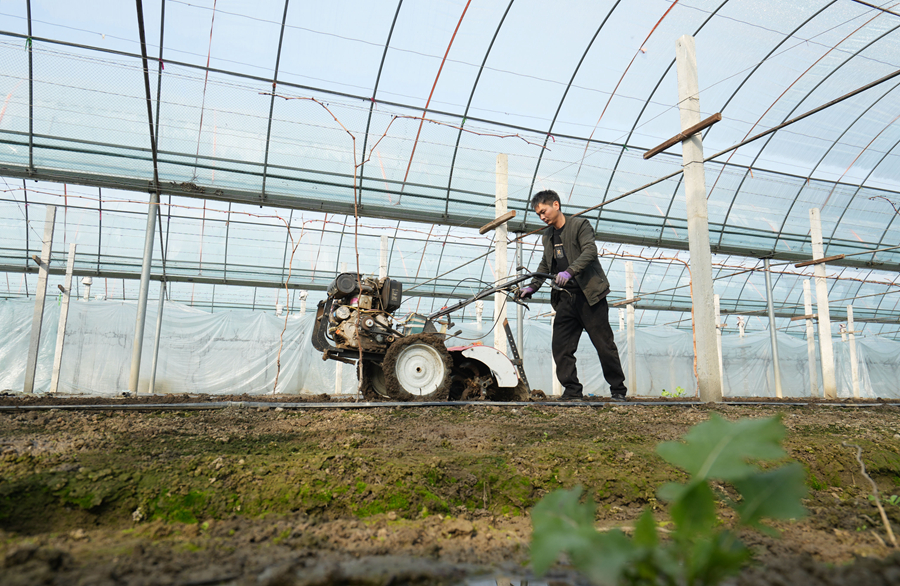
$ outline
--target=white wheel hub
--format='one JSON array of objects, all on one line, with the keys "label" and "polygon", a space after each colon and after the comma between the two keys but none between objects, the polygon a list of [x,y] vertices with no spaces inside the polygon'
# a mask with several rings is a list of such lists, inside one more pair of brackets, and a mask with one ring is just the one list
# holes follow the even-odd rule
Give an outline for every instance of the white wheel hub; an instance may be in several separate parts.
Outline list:
[{"label": "white wheel hub", "polygon": [[432,393],[440,386],[446,375],[444,362],[438,350],[426,344],[411,344],[400,352],[395,363],[395,372],[397,380],[406,392],[417,395],[424,395]]}]

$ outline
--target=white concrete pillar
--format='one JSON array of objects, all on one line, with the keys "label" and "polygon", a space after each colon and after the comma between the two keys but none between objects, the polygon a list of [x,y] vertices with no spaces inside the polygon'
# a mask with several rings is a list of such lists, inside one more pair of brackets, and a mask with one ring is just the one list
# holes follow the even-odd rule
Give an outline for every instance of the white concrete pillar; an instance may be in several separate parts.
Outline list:
[{"label": "white concrete pillar", "polygon": [[66,274],[63,288],[62,289],[62,300],[58,326],[53,368],[51,378],[50,393],[56,393],[58,390],[59,376],[63,351],[68,309],[69,305],[76,250],[76,244],[71,242],[67,261]]},{"label": "white concrete pillar", "polygon": [[[507,154],[497,154],[496,166],[495,217],[499,217],[507,212],[508,189],[508,161]],[[503,353],[507,353],[507,346],[505,330],[502,324],[507,317],[506,293],[494,293],[494,347]],[[503,281],[507,276],[507,228],[505,223],[495,229],[495,278],[498,283]]]},{"label": "white concrete pillar", "polygon": [[[812,317],[807,317],[806,321],[806,333],[810,379],[810,396],[818,396],[818,372],[816,356],[815,339],[815,329]],[[809,279],[803,280],[804,306],[805,316],[813,316],[812,305],[811,288]]]},{"label": "white concrete pillar", "polygon": [[483,323],[483,319],[484,303],[481,299],[475,302],[476,320],[476,327],[478,330],[482,330]]},{"label": "white concrete pillar", "polygon": [[843,342],[847,342],[848,341],[847,334],[847,328],[845,324],[841,323],[840,325],[839,323],[839,332],[841,337],[841,341]]},{"label": "white concrete pillar", "polygon": [[[831,326],[825,263],[814,264],[814,272],[816,284],[816,301],[818,313],[818,326],[824,395],[825,399],[837,399],[837,393],[834,358],[833,354]],[[823,258],[824,254],[820,210],[812,207],[809,211],[811,228],[812,256],[814,260]]]},{"label": "white concrete pillar", "polygon": [[379,274],[380,279],[387,277],[388,267],[388,262],[389,240],[387,235],[382,235],[380,241],[380,251]]},{"label": "white concrete pillar", "polygon": [[619,327],[617,331],[625,331],[625,308],[618,308]]},{"label": "white concrete pillar", "polygon": [[[636,382],[636,358],[635,313],[634,302],[627,304],[626,311],[626,334],[628,353],[626,377],[626,385],[630,394],[633,396],[637,393]],[[625,261],[626,283],[626,299],[632,300],[635,296],[634,289],[634,270],[632,261]]]},{"label": "white concrete pillar", "polygon": [[737,321],[739,332],[739,337],[742,338],[745,336],[745,320],[743,316],[739,316],[737,317]]},{"label": "white concrete pillar", "polygon": [[[563,387],[557,376],[557,369],[555,360],[551,351],[550,355],[551,357],[551,379],[552,383],[551,396],[561,396],[563,392]],[[555,319],[555,311],[551,313],[551,333],[553,330]]]},{"label": "white concrete pillar", "polygon": [[308,291],[304,290],[299,291],[300,305],[300,315],[304,315],[306,313],[307,305]]},{"label": "white concrete pillar", "polygon": [[[695,339],[699,396],[702,402],[720,402],[722,398],[722,384],[717,362],[711,257],[708,222],[707,198],[701,133],[697,133],[682,142],[690,260],[692,285],[693,325]],[[679,107],[682,131],[700,122],[699,91],[695,48],[693,36],[685,35],[676,40],[676,51]]]},{"label": "white concrete pillar", "polygon": [[84,301],[90,301],[90,293],[92,282],[92,276],[86,276],[82,279],[82,283],[85,288],[83,298]]},{"label": "white concrete pillar", "polygon": [[852,386],[853,398],[860,398],[859,372],[857,357],[857,350],[855,336],[853,317],[853,305],[847,305],[847,334],[849,338],[849,348],[851,371]]},{"label": "white concrete pillar", "polygon": [[24,387],[24,393],[33,393],[42,324],[46,295],[46,289],[48,276],[55,222],[56,206],[47,205],[41,255],[37,261],[40,267],[36,292],[33,318],[27,357]]},{"label": "white concrete pillar", "polygon": [[720,314],[720,296],[717,294],[714,295],[714,308],[715,314],[716,334],[719,369],[724,386],[725,377],[724,376],[723,357],[722,338],[722,331],[723,327]]},{"label": "white concrete pillar", "polygon": [[767,309],[769,324],[773,366],[773,375],[776,394],[776,398],[782,398],[783,394],[782,390],[779,355],[778,348],[777,331],[775,321],[773,299],[773,291],[770,272],[770,262],[767,257],[764,261],[766,290],[767,292]]}]

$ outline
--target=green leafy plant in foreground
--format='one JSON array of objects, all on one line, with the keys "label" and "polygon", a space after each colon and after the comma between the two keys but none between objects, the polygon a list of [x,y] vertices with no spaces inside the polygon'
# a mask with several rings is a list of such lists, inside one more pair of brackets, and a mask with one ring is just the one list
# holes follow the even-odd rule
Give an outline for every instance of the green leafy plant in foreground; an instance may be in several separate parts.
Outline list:
[{"label": "green leafy plant in foreground", "polygon": [[[784,458],[785,453],[780,444],[786,430],[778,418],[748,419],[730,422],[713,413],[709,420],[692,428],[681,441],[666,442],[657,446],[657,453],[666,461],[688,472],[691,479],[686,483],[667,483],[657,491],[660,498],[668,502],[673,527],[666,542],[661,542],[651,510],[646,509],[634,527],[633,536],[629,537],[619,529],[601,532],[594,529],[595,507],[593,501],[581,503],[582,489],[559,490],[543,498],[532,510],[533,532],[531,550],[533,568],[540,576],[554,563],[562,551],[567,553],[574,567],[598,584],[665,585],[712,585],[737,572],[751,555],[736,536],[737,530],[748,526],[775,535],[774,530],[762,523],[764,519],[795,519],[806,515],[801,500],[806,494],[804,469],[797,462],[762,471],[758,463]],[[736,512],[737,518],[734,529],[723,528],[716,514],[717,501],[724,502]],[[711,482],[727,482],[739,495],[734,501],[722,491],[714,492]]]}]

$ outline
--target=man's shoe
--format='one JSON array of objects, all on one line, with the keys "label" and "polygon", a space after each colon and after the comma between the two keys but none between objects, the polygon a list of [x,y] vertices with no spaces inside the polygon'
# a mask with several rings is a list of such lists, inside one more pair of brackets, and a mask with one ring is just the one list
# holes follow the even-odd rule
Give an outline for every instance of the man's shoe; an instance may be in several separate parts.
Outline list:
[{"label": "man's shoe", "polygon": [[581,395],[566,395],[564,394],[557,399],[560,401],[583,401],[585,396]]},{"label": "man's shoe", "polygon": [[627,402],[628,400],[627,396],[623,394],[613,394],[612,393],[611,398],[613,402]]}]

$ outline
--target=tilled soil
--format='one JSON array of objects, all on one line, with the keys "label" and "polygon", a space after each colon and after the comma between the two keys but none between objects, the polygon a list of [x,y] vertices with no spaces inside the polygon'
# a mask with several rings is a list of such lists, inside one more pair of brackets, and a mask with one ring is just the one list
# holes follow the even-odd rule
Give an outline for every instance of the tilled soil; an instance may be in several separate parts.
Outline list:
[{"label": "tilled soil", "polygon": [[[581,484],[598,504],[597,525],[629,528],[646,506],[662,521],[666,508],[655,496],[662,482],[684,480],[685,474],[665,464],[653,451],[659,442],[676,439],[714,410],[728,419],[781,415],[788,430],[785,448],[808,469],[808,518],[778,525],[780,539],[748,531],[741,536],[755,554],[754,563],[732,584],[900,584],[900,566],[852,449],[841,442],[859,444],[869,474],[877,481],[890,522],[900,523],[900,518],[900,420],[897,407],[652,405],[550,406],[481,406],[344,409],[231,407],[204,411],[0,411],[0,584],[420,584],[502,584],[504,577],[542,584],[529,574],[530,508],[553,489]],[[581,580],[564,563],[543,583],[576,584]],[[39,398],[2,397],[2,404],[37,404]],[[206,402],[222,398],[180,397],[181,401]]]}]

